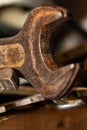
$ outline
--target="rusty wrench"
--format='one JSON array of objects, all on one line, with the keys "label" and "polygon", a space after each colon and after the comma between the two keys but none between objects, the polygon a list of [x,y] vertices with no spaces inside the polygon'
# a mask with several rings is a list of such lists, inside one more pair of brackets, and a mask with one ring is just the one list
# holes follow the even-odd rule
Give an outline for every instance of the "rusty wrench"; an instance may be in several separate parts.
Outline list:
[{"label": "rusty wrench", "polygon": [[65,9],[61,7],[53,6],[43,6],[35,9],[30,13],[23,27],[17,35],[13,37],[4,39],[0,39],[0,69],[9,67],[14,69],[21,73],[28,82],[30,82],[37,90],[39,92],[47,98],[51,98],[50,99],[57,97],[55,96],[60,97],[64,95],[70,87],[78,71],[79,67],[79,65],[77,64],[71,64],[61,68],[58,67],[54,61],[50,50],[50,44],[49,40],[51,36],[52,33],[56,27],[59,20],[60,21],[62,19],[67,19],[68,11]]}]

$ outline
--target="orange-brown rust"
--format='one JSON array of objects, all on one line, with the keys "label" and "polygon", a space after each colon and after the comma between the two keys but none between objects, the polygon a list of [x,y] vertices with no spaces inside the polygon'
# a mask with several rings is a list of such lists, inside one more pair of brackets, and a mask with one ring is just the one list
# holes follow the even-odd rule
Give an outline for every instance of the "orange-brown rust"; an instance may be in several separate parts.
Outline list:
[{"label": "orange-brown rust", "polygon": [[16,67],[21,67],[23,65],[25,56],[24,51],[24,50],[21,44],[17,43],[13,44],[3,45],[0,45],[0,68],[13,67],[13,68]]},{"label": "orange-brown rust", "polygon": [[49,45],[51,44],[49,39],[51,38],[52,34],[55,30],[58,25],[59,21],[63,19],[67,19],[68,15],[68,11],[66,9],[56,6],[43,6],[33,10],[29,15],[23,27],[19,33],[15,36],[11,38],[5,39],[0,39],[0,52],[1,50],[0,57],[0,68],[2,68],[9,67],[14,68],[23,75],[25,79],[37,89],[37,91],[44,95],[47,98],[52,99],[56,97],[62,97],[68,90],[72,84],[73,81],[76,76],[79,69],[79,65],[78,64],[65,66],[66,67],[59,68],[56,64],[53,58],[52,54],[50,50],[51,46]]}]

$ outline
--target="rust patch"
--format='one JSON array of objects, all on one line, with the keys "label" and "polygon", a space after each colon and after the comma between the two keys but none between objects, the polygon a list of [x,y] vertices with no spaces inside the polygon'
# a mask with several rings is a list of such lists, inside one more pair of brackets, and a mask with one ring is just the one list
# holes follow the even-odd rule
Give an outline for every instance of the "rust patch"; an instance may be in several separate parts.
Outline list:
[{"label": "rust patch", "polygon": [[23,65],[25,57],[24,50],[21,44],[17,43],[13,44],[3,45],[0,45],[0,68],[11,67],[21,67]]},{"label": "rust patch", "polygon": [[72,64],[61,68],[58,67],[55,62],[51,51],[51,43],[50,41],[52,34],[57,26],[60,20],[69,18],[68,17],[68,13],[69,14],[67,10],[61,7],[53,6],[43,6],[35,9],[30,13],[23,27],[19,33],[15,36],[10,38],[4,39],[0,39],[0,45],[1,43],[0,50],[0,68],[11,67],[12,69],[12,67],[16,69],[20,72],[21,72],[24,78],[37,89],[38,93],[39,92],[47,98],[52,99],[56,97],[60,98],[61,97],[69,90],[77,74],[79,69],[79,64],[75,64],[72,68]]}]

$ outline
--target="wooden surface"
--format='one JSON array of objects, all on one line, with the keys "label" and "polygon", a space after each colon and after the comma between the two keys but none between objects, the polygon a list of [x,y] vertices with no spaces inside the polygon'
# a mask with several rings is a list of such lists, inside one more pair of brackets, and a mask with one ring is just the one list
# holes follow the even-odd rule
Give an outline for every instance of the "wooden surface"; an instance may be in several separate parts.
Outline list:
[{"label": "wooden surface", "polygon": [[49,104],[48,106],[48,103],[44,104],[40,103],[42,104],[37,105],[37,104],[31,108],[31,107],[21,110],[19,110],[7,113],[0,116],[0,130],[87,130],[87,107],[83,107],[77,108],[66,110],[58,110],[53,107]]}]

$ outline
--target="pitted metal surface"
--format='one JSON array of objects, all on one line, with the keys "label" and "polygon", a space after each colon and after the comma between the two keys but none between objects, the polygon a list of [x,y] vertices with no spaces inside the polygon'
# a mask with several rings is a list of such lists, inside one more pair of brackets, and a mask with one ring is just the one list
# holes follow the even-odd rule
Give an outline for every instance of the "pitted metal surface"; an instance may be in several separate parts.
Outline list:
[{"label": "pitted metal surface", "polygon": [[[79,65],[77,64],[71,64],[64,67],[60,68],[58,66],[54,61],[50,48],[50,38],[52,34],[53,30],[54,31],[58,24],[57,23],[62,20],[60,19],[65,19],[67,20],[69,14],[67,10],[61,7],[55,6],[43,6],[35,9],[30,13],[23,27],[17,35],[13,37],[5,39],[0,39],[0,46],[4,48],[4,46],[7,46],[7,49],[9,46],[13,46],[14,49],[16,43],[20,44],[21,47],[22,45],[23,50],[19,49],[20,50],[19,53],[17,48],[15,51],[15,55],[13,56],[14,55],[9,55],[8,59],[14,59],[14,56],[18,59],[18,55],[23,55],[23,52],[24,50],[24,57],[19,56],[23,62],[24,63],[20,64],[20,59],[17,65],[19,66],[15,66],[16,62],[16,60],[15,58],[15,62],[13,66],[10,64],[11,65],[6,67],[10,67],[16,70],[22,74],[24,78],[34,86],[37,90],[39,92],[44,96],[47,98],[52,99],[56,97],[60,98],[61,97],[65,94],[72,84],[73,80],[74,80],[79,69]],[[3,64],[1,68],[4,68],[4,65],[5,64]],[[8,65],[10,62],[10,60],[8,60]],[[1,61],[4,63],[4,59]],[[7,54],[5,54],[6,56],[7,58]]]}]

